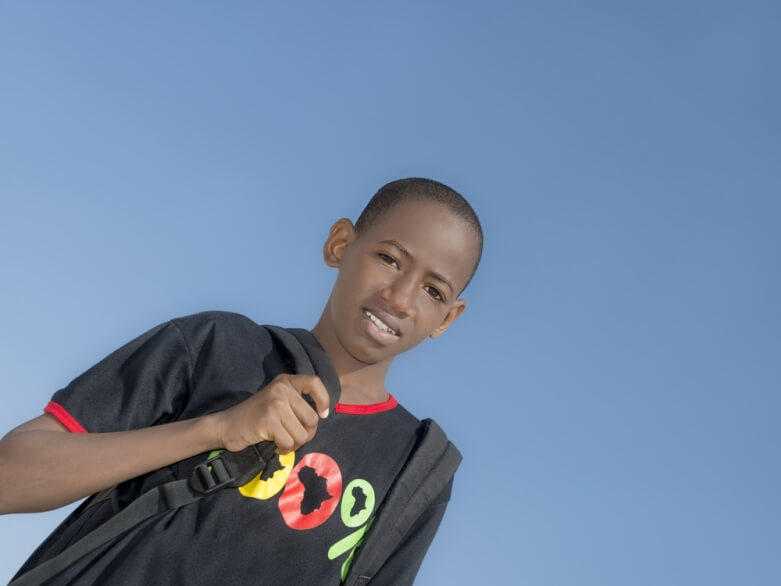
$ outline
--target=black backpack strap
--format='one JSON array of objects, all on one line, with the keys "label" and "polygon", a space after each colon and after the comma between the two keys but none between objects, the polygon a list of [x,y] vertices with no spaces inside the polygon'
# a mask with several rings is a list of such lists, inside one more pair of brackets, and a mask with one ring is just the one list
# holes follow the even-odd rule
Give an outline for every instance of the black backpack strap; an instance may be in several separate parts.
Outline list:
[{"label": "black backpack strap", "polygon": [[287,352],[291,370],[298,374],[317,374],[321,379],[329,394],[332,414],[334,406],[338,403],[341,391],[338,374],[323,348],[319,344],[312,333],[303,329],[287,329],[276,326],[266,325],[264,326]]},{"label": "black backpack strap", "polygon": [[[243,486],[263,471],[274,455],[276,447],[272,442],[262,442],[235,453],[224,450],[194,468],[191,478],[172,481],[153,488],[141,495],[121,511],[65,549],[12,581],[8,586],[36,586],[48,580],[85,555],[142,522],[158,514],[185,506],[221,489]],[[274,326],[264,326],[288,353],[291,370],[298,374],[316,374],[321,377],[331,399],[332,407],[338,402],[340,394],[339,378],[327,355],[311,333],[302,329],[285,329]]]},{"label": "black backpack strap", "polygon": [[402,542],[410,529],[427,508],[440,494],[451,481],[462,459],[460,452],[448,439],[437,423],[429,418],[422,421],[421,437],[404,467],[393,483],[364,542],[357,551],[356,556],[343,586],[361,586],[368,583],[381,568],[391,554]]},{"label": "black backpack strap", "polygon": [[236,453],[223,451],[195,468],[191,477],[162,484],[147,491],[118,513],[57,555],[40,564],[10,583],[9,586],[30,586],[42,584],[88,553],[112,540],[136,525],[160,513],[176,509],[196,501],[223,488],[242,486],[262,472],[268,462],[274,455],[275,447],[272,442],[263,442]]}]

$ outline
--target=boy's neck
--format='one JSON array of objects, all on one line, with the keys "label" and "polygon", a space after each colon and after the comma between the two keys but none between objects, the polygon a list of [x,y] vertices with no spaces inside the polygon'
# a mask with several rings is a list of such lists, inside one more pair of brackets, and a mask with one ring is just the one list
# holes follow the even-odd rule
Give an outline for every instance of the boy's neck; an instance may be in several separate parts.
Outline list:
[{"label": "boy's neck", "polygon": [[385,387],[385,379],[392,360],[371,364],[363,363],[355,359],[344,351],[333,332],[324,322],[322,318],[312,330],[313,334],[328,355],[339,377],[341,388],[341,395],[340,402],[347,404],[372,404],[382,402],[388,399],[389,395]]},{"label": "boy's neck", "polygon": [[349,375],[345,377],[340,376],[341,393],[340,398],[340,403],[352,405],[369,405],[384,402],[389,398],[389,393],[385,390],[384,385],[380,387],[369,387],[353,380]]}]

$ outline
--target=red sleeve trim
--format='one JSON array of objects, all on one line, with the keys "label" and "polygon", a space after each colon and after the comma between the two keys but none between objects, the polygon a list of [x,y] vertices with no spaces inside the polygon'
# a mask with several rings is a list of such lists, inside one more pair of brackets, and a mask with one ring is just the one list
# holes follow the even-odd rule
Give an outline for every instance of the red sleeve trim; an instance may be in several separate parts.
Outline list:
[{"label": "red sleeve trim", "polygon": [[53,416],[69,431],[73,433],[87,433],[87,430],[75,419],[60,405],[52,401],[50,401],[46,406],[43,411]]},{"label": "red sleeve trim", "polygon": [[379,403],[364,405],[358,405],[338,403],[335,408],[335,412],[339,413],[355,415],[361,415],[374,414],[392,409],[398,405],[398,401],[393,396],[389,394],[389,398],[385,401]]}]

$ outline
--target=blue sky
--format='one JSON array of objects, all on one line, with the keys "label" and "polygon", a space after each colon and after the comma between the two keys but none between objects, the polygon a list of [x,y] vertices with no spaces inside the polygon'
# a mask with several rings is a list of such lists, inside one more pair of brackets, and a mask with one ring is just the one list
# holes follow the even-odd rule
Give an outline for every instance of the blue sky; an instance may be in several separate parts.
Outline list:
[{"label": "blue sky", "polygon": [[[778,460],[781,377],[781,75],[781,8],[774,2],[432,2],[376,3],[139,2],[120,6],[96,2],[3,3],[0,9],[0,306],[3,328],[0,336],[1,432],[39,414],[52,393],[119,345],[164,319],[208,309],[238,311],[262,323],[312,327],[334,279],[319,250],[333,220],[356,216],[369,196],[384,182],[403,176],[433,176],[466,194],[480,215],[486,235],[485,261],[465,294],[468,310],[447,334],[398,359],[387,385],[414,414],[436,418],[465,455],[447,516],[418,577],[421,585],[493,583],[529,586],[774,585],[781,583],[781,477]],[[0,517],[0,581],[7,579],[67,511]]]}]

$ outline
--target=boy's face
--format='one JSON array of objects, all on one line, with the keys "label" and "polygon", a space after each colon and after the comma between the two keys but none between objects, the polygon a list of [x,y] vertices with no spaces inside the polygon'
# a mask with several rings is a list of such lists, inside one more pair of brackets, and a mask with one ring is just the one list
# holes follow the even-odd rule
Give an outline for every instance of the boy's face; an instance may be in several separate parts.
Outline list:
[{"label": "boy's face", "polygon": [[456,298],[468,281],[477,258],[478,250],[477,240],[472,228],[442,205],[429,201],[412,199],[398,204],[382,216],[369,228],[359,235],[349,220],[339,220],[333,227],[323,250],[327,264],[340,268],[330,299],[328,308],[330,320],[339,345],[354,359],[365,364],[373,364],[387,360],[415,346],[427,337],[434,337],[445,331],[464,309],[466,301]]}]

